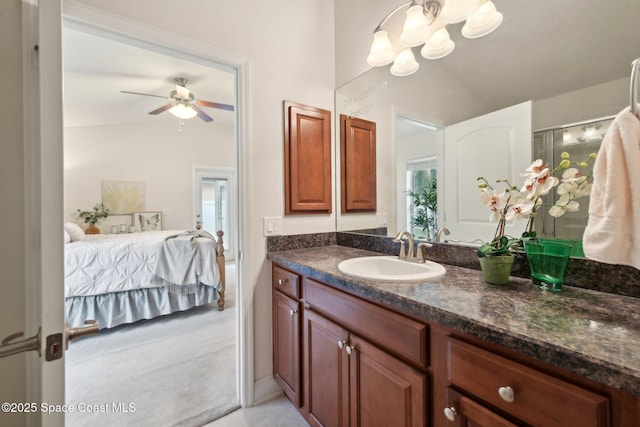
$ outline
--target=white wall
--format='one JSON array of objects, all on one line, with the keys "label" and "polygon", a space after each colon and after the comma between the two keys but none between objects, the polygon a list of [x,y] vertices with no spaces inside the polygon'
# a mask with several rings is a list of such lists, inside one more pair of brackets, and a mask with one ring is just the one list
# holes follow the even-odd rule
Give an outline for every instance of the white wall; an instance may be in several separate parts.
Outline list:
[{"label": "white wall", "polygon": [[[36,331],[25,331],[24,303],[25,299],[25,248],[24,229],[25,223],[23,162],[22,97],[22,51],[21,0],[4,0],[0,4],[0,70],[2,81],[2,92],[11,102],[0,103],[0,126],[2,133],[0,144],[0,198],[2,205],[0,216],[0,289],[0,340],[16,332],[24,331],[26,335],[33,335]],[[0,402],[26,402],[26,357],[24,353],[0,359]],[[24,414],[15,414],[0,412],[0,425],[23,425],[26,421]]]},{"label": "white wall", "polygon": [[[234,128],[217,122],[201,123],[197,118],[185,122],[181,133],[178,132],[178,120],[165,120],[159,119],[155,126],[141,125],[75,127],[65,128],[64,149],[65,184],[64,191],[65,221],[75,222],[85,227],[83,220],[77,217],[77,209],[88,210],[101,201],[102,181],[145,181],[146,211],[162,211],[162,229],[193,229],[195,225],[193,213],[193,166],[236,168],[236,145]],[[110,233],[110,224],[131,224],[131,216],[116,215],[100,221],[98,225],[104,233]]]},{"label": "white wall", "polygon": [[591,120],[616,114],[628,105],[630,77],[620,79],[589,87],[533,102],[533,129],[537,130],[579,122]]},{"label": "white wall", "polygon": [[[266,259],[265,239],[262,234],[262,216],[284,216],[283,137],[282,101],[286,99],[333,111],[335,82],[334,75],[334,2],[323,0],[279,0],[275,2],[240,2],[221,0],[185,0],[180,2],[149,0],[110,0],[82,0],[81,3],[176,33],[249,58],[249,146],[242,149],[250,151],[249,180],[251,221],[250,235],[251,245],[243,249],[251,256],[244,261],[251,264],[253,283],[245,283],[248,287],[255,286],[253,303],[255,334],[255,379],[270,378],[272,370],[270,269]],[[335,215],[289,216],[283,222],[283,234],[333,231],[335,227]]]}]

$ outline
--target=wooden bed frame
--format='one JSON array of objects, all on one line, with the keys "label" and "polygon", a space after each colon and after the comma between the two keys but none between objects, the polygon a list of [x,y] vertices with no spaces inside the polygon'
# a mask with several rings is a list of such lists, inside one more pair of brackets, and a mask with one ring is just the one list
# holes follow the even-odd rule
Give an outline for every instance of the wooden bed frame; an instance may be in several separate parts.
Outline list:
[{"label": "wooden bed frame", "polygon": [[[221,229],[216,232],[217,237],[216,242],[216,260],[219,271],[221,284],[220,292],[220,297],[218,301],[218,310],[224,310],[226,285],[225,268],[224,244],[223,237],[224,233]],[[200,229],[199,225],[195,228]]]}]

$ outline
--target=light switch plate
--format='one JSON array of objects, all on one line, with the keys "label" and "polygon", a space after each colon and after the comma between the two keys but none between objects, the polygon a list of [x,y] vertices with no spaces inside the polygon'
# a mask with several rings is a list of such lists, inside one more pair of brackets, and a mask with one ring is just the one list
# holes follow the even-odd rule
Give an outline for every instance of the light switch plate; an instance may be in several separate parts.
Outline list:
[{"label": "light switch plate", "polygon": [[386,212],[380,212],[378,213],[377,214],[378,226],[382,227],[387,226],[388,216]]},{"label": "light switch plate", "polygon": [[263,234],[265,237],[270,236],[282,235],[282,217],[280,216],[278,217],[263,217]]}]

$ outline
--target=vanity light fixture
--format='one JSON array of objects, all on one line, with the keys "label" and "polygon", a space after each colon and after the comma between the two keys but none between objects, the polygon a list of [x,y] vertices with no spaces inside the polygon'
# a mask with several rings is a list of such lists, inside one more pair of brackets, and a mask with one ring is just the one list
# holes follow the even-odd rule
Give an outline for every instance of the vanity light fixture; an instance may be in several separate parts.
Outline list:
[{"label": "vanity light fixture", "polygon": [[[390,70],[393,75],[402,76],[413,74],[420,66],[410,48],[423,45],[420,54],[427,59],[436,59],[444,57],[453,51],[455,46],[446,28],[447,25],[466,21],[461,31],[463,36],[467,38],[479,38],[492,32],[502,23],[503,15],[496,10],[495,6],[491,0],[412,0],[397,7],[388,14],[375,29],[373,35],[373,40],[367,60],[368,64],[372,66],[384,66],[394,62]],[[402,31],[397,41],[400,51],[396,52],[387,32],[382,28],[389,19],[408,5]]]}]

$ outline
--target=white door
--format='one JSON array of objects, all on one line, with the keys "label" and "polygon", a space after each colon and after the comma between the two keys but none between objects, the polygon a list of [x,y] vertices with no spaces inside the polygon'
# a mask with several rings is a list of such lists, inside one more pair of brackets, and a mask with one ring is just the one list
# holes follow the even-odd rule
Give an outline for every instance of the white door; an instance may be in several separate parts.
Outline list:
[{"label": "white door", "polygon": [[[522,183],[521,173],[530,165],[532,153],[532,101],[523,103],[446,127],[444,141],[444,203],[446,216],[444,225],[452,232],[447,239],[469,242],[479,239],[489,243],[494,236],[497,224],[489,221],[490,210],[480,202],[480,192],[477,186],[477,178],[483,175],[493,186],[496,180],[507,179],[519,188]],[[518,237],[524,230],[524,223],[508,224],[506,234]],[[499,183],[494,188],[503,188]]]},{"label": "white door", "polygon": [[63,254],[63,166],[62,155],[63,129],[62,106],[62,53],[61,49],[62,11],[61,1],[41,1],[37,2],[23,2],[23,10],[25,14],[24,49],[29,58],[24,68],[27,89],[25,95],[26,108],[25,153],[26,242],[28,258],[27,262],[26,295],[27,332],[42,327],[42,356],[38,358],[34,353],[30,356],[28,370],[27,401],[44,403],[33,416],[33,425],[64,426],[64,353],[56,360],[46,361],[47,339],[63,332],[64,325]]},{"label": "white door", "polygon": [[203,230],[215,235],[216,230],[222,230],[224,234],[225,255],[227,260],[234,260],[236,236],[234,232],[236,225],[237,210],[235,201],[236,187],[236,173],[234,169],[197,166],[194,170],[193,192],[194,196],[194,215],[195,223],[201,226]]}]

